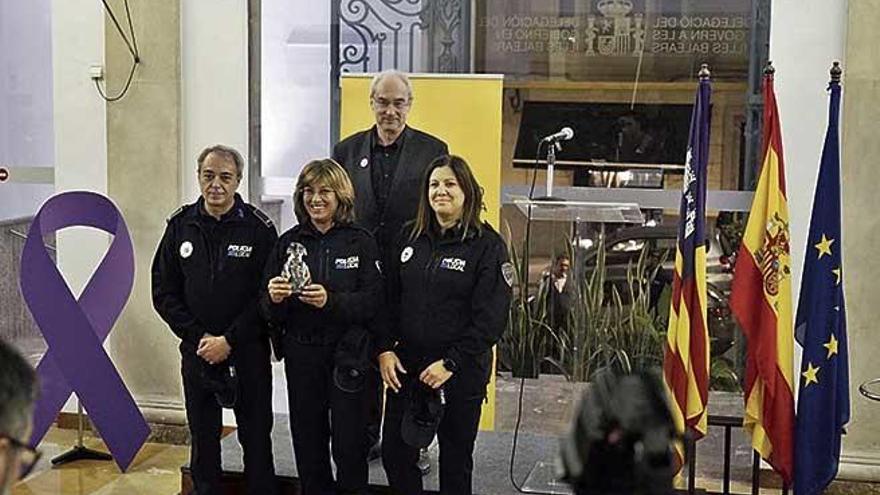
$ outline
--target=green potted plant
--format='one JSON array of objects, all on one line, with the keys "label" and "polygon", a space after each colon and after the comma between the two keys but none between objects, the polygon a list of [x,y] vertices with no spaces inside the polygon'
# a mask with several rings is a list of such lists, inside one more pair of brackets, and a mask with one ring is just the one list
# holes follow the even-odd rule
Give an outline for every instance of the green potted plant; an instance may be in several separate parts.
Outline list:
[{"label": "green potted plant", "polygon": [[588,381],[596,370],[605,367],[611,367],[626,372],[661,366],[665,324],[662,317],[651,308],[650,287],[662,264],[662,260],[651,259],[648,249],[643,249],[636,263],[627,265],[625,284],[620,288],[607,280],[607,272],[604,239],[600,237],[597,245],[595,263],[583,274],[584,267],[577,267],[573,276],[578,282],[575,300],[566,326],[558,330],[559,354],[548,359],[571,381]]},{"label": "green potted plant", "polygon": [[509,313],[508,326],[499,343],[499,359],[503,368],[511,371],[514,377],[529,378],[537,378],[550,340],[555,338],[554,332],[546,322],[546,302],[539,297],[534,299],[530,298],[525,275],[528,265],[527,256],[521,256],[510,242],[508,248],[516,274]]}]

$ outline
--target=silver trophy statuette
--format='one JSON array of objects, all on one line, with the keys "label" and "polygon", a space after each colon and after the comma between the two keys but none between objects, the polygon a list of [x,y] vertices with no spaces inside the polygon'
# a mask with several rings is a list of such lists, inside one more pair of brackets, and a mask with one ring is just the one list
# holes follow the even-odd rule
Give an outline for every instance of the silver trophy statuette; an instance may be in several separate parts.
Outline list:
[{"label": "silver trophy statuette", "polygon": [[303,259],[307,252],[306,248],[302,244],[295,242],[291,242],[287,249],[288,257],[282,268],[281,277],[287,280],[292,286],[294,293],[298,293],[311,282],[310,272],[308,266]]}]

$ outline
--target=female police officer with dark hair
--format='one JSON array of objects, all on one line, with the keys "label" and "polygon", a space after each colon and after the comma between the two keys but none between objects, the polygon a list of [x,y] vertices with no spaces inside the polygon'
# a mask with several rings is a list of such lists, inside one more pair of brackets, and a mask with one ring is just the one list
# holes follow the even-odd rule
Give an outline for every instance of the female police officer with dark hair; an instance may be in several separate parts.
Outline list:
[{"label": "female police officer with dark hair", "polygon": [[[349,177],[341,166],[331,159],[308,162],[299,176],[294,195],[294,208],[299,224],[283,234],[268,259],[266,269],[268,290],[260,305],[270,322],[281,328],[293,444],[303,495],[321,495],[332,493],[367,493],[368,478],[366,426],[363,411],[363,377],[370,360],[370,343],[366,328],[382,300],[383,292],[377,246],[370,232],[354,225],[354,192]],[[337,471],[335,488],[331,471],[330,444]],[[297,279],[306,285],[296,288]]]},{"label": "female police officer with dark hair", "polygon": [[417,217],[399,236],[395,255],[391,259],[387,278],[391,317],[377,343],[380,371],[388,389],[383,436],[383,463],[394,493],[409,495],[422,494],[422,478],[417,466],[419,449],[431,441],[435,429],[439,440],[440,494],[470,494],[473,468],[472,454],[492,362],[492,347],[500,338],[507,322],[513,273],[504,241],[490,226],[481,221],[482,191],[466,162],[458,156],[442,156],[432,162],[424,175]]}]

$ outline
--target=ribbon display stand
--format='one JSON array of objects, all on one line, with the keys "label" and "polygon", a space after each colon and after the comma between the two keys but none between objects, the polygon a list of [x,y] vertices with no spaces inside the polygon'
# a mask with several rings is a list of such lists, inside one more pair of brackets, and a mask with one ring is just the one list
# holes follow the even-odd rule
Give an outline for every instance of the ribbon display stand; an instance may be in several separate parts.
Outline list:
[{"label": "ribbon display stand", "polygon": [[[42,389],[34,410],[34,427],[30,443],[35,446],[43,437],[72,393],[76,393],[79,402],[89,413],[89,419],[100,434],[121,471],[126,470],[149,435],[150,429],[103,345],[127,301],[133,286],[135,267],[134,253],[130,235],[121,213],[111,200],[99,194],[83,191],[70,191],[53,196],[42,205],[31,224],[22,254],[20,284],[22,295],[48,346],[48,350],[36,368]],[[74,296],[46,249],[43,237],[62,229],[77,226],[91,227],[112,235],[110,246],[78,298]],[[83,418],[80,411],[79,440],[73,450],[53,460],[55,464],[101,455],[82,446]]]},{"label": "ribbon display stand", "polygon": [[57,456],[50,460],[53,466],[61,465],[67,463],[82,460],[96,460],[101,461],[114,459],[111,455],[107,453],[101,452],[85,447],[83,442],[84,434],[84,418],[82,405],[78,397],[77,400],[77,419],[78,423],[77,432],[77,444],[70,450]]}]

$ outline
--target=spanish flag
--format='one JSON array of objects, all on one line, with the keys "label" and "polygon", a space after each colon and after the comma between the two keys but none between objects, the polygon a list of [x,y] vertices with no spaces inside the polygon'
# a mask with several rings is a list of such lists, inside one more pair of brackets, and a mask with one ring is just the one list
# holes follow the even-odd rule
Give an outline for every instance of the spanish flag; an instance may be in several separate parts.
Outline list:
[{"label": "spanish flag", "polygon": [[[675,268],[663,367],[663,376],[675,425],[680,434],[688,430],[695,440],[705,435],[707,428],[707,411],[709,372],[709,339],[707,327],[706,247],[705,216],[708,156],[709,152],[711,87],[708,70],[704,64],[692,112],[683,184],[675,262]],[[684,461],[681,445],[676,445],[679,467]]]},{"label": "spanish flag", "polygon": [[782,477],[789,487],[792,479],[794,410],[793,405],[793,337],[789,224],[781,134],[777,106],[773,86],[773,68],[768,66],[763,81],[764,108],[763,117],[763,162],[748,221],[736,261],[730,306],[745,334],[747,343],[744,428],[752,436],[752,446]]}]

